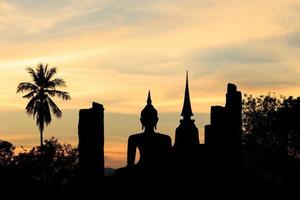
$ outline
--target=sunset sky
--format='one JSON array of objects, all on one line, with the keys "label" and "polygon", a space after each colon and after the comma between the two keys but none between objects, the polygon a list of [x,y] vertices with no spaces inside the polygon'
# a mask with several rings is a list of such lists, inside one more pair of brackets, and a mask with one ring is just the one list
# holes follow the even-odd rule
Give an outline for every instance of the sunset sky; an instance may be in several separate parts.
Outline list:
[{"label": "sunset sky", "polygon": [[66,143],[77,144],[78,109],[91,107],[92,100],[101,103],[105,106],[105,147],[107,167],[119,167],[125,164],[127,139],[129,135],[140,131],[139,114],[146,102],[147,92],[151,90],[153,103],[159,113],[158,131],[165,133],[174,138],[174,131],[179,122],[182,105],[186,70],[190,72],[190,90],[193,112],[203,141],[203,125],[209,123],[210,105],[224,104],[227,82],[235,83],[242,92],[256,95],[274,92],[278,94],[300,96],[300,0],[255,0],[249,1],[231,0],[48,0],[0,0],[0,9],[0,139],[11,141],[16,146],[23,145],[28,148],[39,144],[39,134],[34,121],[28,117],[24,111],[27,102],[20,94],[16,94],[17,83],[31,80],[25,69],[29,66],[34,67],[41,62],[58,68],[58,77],[64,78],[67,83],[65,90],[70,92],[72,100],[68,102],[56,101],[64,113],[61,120],[54,120],[45,133],[46,138],[53,136]]}]

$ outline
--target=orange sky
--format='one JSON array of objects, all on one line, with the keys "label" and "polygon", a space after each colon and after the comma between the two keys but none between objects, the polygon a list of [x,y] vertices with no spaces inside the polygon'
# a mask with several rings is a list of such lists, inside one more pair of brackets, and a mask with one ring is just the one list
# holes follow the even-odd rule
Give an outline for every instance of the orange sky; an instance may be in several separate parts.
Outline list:
[{"label": "orange sky", "polygon": [[[118,166],[124,163],[127,138],[129,134],[140,130],[138,116],[145,103],[147,91],[151,89],[155,105],[160,113],[173,113],[174,119],[171,125],[160,120],[160,128],[172,136],[177,125],[182,104],[185,70],[190,69],[190,83],[193,111],[199,114],[199,128],[209,117],[203,118],[201,113],[208,113],[211,105],[223,104],[227,81],[235,83],[242,92],[256,94],[265,94],[270,91],[280,94],[299,96],[300,86],[300,23],[300,4],[298,0],[254,0],[250,1],[230,0],[119,0],[110,1],[106,0],[47,0],[43,1],[33,0],[2,0],[0,4],[0,81],[0,118],[3,119],[0,130],[1,137],[17,144],[34,145],[38,143],[37,130],[33,122],[23,113],[26,101],[15,93],[17,83],[30,80],[25,71],[26,66],[34,66],[40,62],[47,63],[58,68],[58,75],[66,80],[68,87],[65,89],[71,93],[72,102],[57,102],[66,113],[61,121],[55,120],[46,131],[46,136],[54,136],[67,143],[77,144],[77,113],[80,108],[88,108],[93,100],[104,104],[107,113],[118,113],[117,118],[127,114],[136,116],[120,130],[114,130],[107,120],[106,143],[109,156],[107,166]],[[17,125],[11,121],[17,118],[19,120]],[[6,113],[12,113],[9,118]]]}]

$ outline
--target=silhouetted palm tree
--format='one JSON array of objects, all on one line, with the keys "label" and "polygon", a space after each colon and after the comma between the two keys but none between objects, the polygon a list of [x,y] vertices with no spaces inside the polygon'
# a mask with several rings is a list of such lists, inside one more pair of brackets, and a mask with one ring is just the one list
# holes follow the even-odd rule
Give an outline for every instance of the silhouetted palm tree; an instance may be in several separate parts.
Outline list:
[{"label": "silhouetted palm tree", "polygon": [[56,96],[64,100],[70,100],[71,98],[68,92],[56,90],[56,87],[63,87],[67,85],[63,79],[59,78],[52,79],[54,75],[55,75],[57,71],[55,67],[48,69],[48,63],[45,67],[43,64],[39,64],[35,70],[30,67],[26,69],[33,79],[33,83],[29,82],[23,82],[18,85],[17,89],[17,93],[27,91],[29,93],[22,97],[30,99],[25,109],[27,113],[35,119],[36,119],[36,123],[40,131],[40,142],[43,147],[43,135],[44,127],[50,124],[51,120],[51,116],[50,107],[54,114],[57,118],[61,118],[62,112],[50,97],[54,97]]}]

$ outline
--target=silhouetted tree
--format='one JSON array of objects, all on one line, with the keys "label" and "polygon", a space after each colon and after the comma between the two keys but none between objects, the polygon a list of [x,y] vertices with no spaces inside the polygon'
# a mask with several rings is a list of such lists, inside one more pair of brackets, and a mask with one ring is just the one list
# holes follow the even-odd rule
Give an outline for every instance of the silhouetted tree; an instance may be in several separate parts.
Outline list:
[{"label": "silhouetted tree", "polygon": [[45,67],[43,64],[39,64],[35,70],[31,68],[27,68],[28,73],[30,74],[33,80],[33,83],[29,82],[22,82],[18,85],[17,89],[17,93],[22,92],[30,92],[22,97],[30,99],[26,107],[26,112],[35,119],[36,117],[36,123],[40,131],[40,145],[43,146],[43,135],[44,127],[50,124],[51,120],[51,116],[50,107],[54,114],[57,118],[61,118],[62,112],[50,97],[54,97],[56,96],[64,100],[70,100],[71,98],[68,92],[61,91],[56,89],[58,87],[66,86],[64,79],[58,78],[52,79],[54,75],[55,75],[57,71],[55,67],[48,68],[48,63]]},{"label": "silhouetted tree", "polygon": [[243,124],[243,135],[245,151],[245,159],[247,167],[253,169],[258,173],[262,173],[264,177],[274,181],[283,178],[283,173],[287,173],[287,166],[288,160],[296,160],[299,155],[300,145],[300,98],[296,99],[292,97],[287,98],[283,96],[276,96],[273,94],[269,94],[265,96],[254,97],[251,95],[245,95],[243,102],[243,112],[242,116]]},{"label": "silhouetted tree", "polygon": [[39,182],[46,183],[50,183],[55,185],[60,186],[67,183],[70,179],[74,178],[77,171],[78,165],[78,149],[73,147],[69,144],[60,144],[57,139],[52,137],[48,140],[45,140],[45,143],[42,148],[41,146],[34,147],[29,151],[27,151],[20,153],[14,157],[14,165],[25,172],[29,179],[34,179]]},{"label": "silhouetted tree", "polygon": [[13,160],[14,153],[15,147],[16,146],[13,146],[10,142],[4,141],[0,141],[0,166],[3,167],[10,165]]},{"label": "silhouetted tree", "polygon": [[243,100],[243,116],[242,114],[244,138],[250,137],[258,143],[268,149],[278,150],[286,154],[293,152],[295,156],[300,149],[300,102],[300,98],[296,99],[292,97],[287,98],[283,96],[278,97],[270,94],[265,96],[254,97],[246,94]]},{"label": "silhouetted tree", "polygon": [[280,141],[279,140],[277,132],[277,124],[276,126],[277,118],[277,111],[282,107],[282,103],[284,99],[282,96],[278,97],[270,94],[266,96],[262,95],[258,97],[254,97],[250,95],[245,94],[243,101],[243,111],[242,115],[243,127],[244,136],[251,134],[251,136],[255,137],[256,142],[268,148],[274,147],[274,145],[278,145]]},{"label": "silhouetted tree", "polygon": [[300,149],[300,99],[299,97],[296,99],[290,96],[284,100],[281,107],[278,112],[278,119],[277,126],[278,128],[281,132],[281,138],[283,138],[287,144],[287,150],[289,155],[295,157],[299,155]]}]

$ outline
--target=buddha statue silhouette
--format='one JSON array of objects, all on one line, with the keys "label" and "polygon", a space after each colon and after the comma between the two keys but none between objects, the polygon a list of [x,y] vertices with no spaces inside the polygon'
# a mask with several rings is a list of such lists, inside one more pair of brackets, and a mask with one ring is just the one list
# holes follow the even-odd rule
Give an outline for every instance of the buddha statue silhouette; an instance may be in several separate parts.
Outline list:
[{"label": "buddha statue silhouette", "polygon": [[156,127],[158,120],[158,115],[157,110],[153,107],[150,94],[150,90],[148,94],[147,104],[141,112],[141,116],[140,121],[142,125],[142,129],[144,132],[136,134],[129,136],[128,141],[127,163],[127,167],[133,167],[135,162],[136,154],[136,149],[138,149],[140,153],[140,158],[136,166],[145,169],[156,169],[160,167],[165,162],[168,155],[171,151],[172,147],[171,138],[167,135],[155,132]]}]

